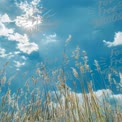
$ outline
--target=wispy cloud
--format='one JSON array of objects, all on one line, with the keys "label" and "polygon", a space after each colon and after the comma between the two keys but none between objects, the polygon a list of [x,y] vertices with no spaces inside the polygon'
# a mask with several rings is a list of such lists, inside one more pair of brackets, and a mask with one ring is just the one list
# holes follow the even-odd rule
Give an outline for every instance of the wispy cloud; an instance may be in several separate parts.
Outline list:
[{"label": "wispy cloud", "polygon": [[17,70],[21,69],[19,68],[25,65],[25,62],[14,61],[15,65],[15,66],[17,69]]},{"label": "wispy cloud", "polygon": [[115,32],[114,41],[112,42],[104,40],[102,41],[108,46],[106,47],[111,47],[115,46],[122,45],[122,32],[117,32],[116,34]]},{"label": "wispy cloud", "polygon": [[50,35],[43,34],[43,36],[44,36],[42,40],[41,40],[43,44],[47,44],[54,43],[58,41],[57,38],[57,36],[55,32],[54,34],[50,34]]},{"label": "wispy cloud", "polygon": [[24,60],[26,60],[28,59],[24,56],[22,56],[20,57]]},{"label": "wispy cloud", "polygon": [[15,56],[14,55],[12,52],[6,53],[6,50],[5,49],[0,47],[0,57],[3,58],[7,58],[9,59]]}]

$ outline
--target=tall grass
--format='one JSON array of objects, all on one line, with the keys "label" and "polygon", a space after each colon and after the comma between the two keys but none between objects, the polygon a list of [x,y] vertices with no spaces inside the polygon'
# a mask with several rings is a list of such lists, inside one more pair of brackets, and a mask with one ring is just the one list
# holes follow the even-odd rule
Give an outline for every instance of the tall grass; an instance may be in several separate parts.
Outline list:
[{"label": "tall grass", "polygon": [[[72,76],[74,77],[72,82],[74,87],[74,91],[67,86],[66,81],[68,81],[69,76],[66,75],[65,67],[68,63],[68,59],[66,55],[66,47],[71,39],[70,35],[66,42],[64,53],[64,60],[63,67],[56,70],[52,72],[52,76],[49,75],[45,65],[42,62],[41,67],[37,67],[36,73],[36,77],[32,76],[30,81],[26,81],[24,87],[18,89],[15,93],[11,93],[11,81],[15,77],[8,79],[3,75],[5,70],[6,64],[1,71],[0,87],[1,91],[0,94],[1,98],[0,105],[0,122],[122,122],[122,115],[121,104],[117,104],[114,94],[112,96],[114,103],[111,103],[109,99],[110,98],[109,93],[106,88],[106,90],[102,90],[102,98],[98,97],[94,82],[93,72],[88,64],[88,57],[86,52],[82,50],[82,63],[80,57],[80,49],[81,48],[77,47],[72,56],[75,60],[75,64],[70,69],[72,72]],[[47,90],[44,86],[44,90],[39,89],[39,88],[36,84],[40,81],[44,81],[46,87],[53,78],[58,81],[56,87],[52,87]],[[95,64],[97,72],[102,76],[102,72],[100,67],[98,61],[95,60]],[[82,93],[77,93],[77,83],[79,82],[81,88],[81,92]],[[29,82],[31,82],[35,85],[33,89],[30,89]],[[7,85],[7,88],[6,92],[2,92],[4,85]],[[105,79],[100,77],[103,81],[105,86],[106,87]],[[117,82],[114,78],[114,82],[117,86]],[[79,95],[80,94],[80,98]]]}]

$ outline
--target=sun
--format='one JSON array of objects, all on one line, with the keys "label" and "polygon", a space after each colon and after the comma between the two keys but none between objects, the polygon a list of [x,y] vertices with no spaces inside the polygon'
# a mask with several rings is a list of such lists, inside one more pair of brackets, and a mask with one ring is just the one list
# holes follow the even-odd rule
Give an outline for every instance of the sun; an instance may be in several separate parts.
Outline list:
[{"label": "sun", "polygon": [[39,4],[41,0],[32,0],[32,2],[28,2],[26,1],[18,3],[16,3],[17,7],[20,8],[21,12],[22,10],[22,14],[18,16],[16,16],[15,21],[16,26],[20,27],[21,28],[26,30],[27,31],[32,31],[36,29],[37,29],[42,22],[42,18],[43,18],[41,14],[42,14],[42,7],[39,7]]}]

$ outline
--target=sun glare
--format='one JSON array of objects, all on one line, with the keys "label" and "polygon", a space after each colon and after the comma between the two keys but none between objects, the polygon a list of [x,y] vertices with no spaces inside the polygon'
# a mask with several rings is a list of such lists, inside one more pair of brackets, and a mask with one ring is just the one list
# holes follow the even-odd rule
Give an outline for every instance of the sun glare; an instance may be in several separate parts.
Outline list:
[{"label": "sun glare", "polygon": [[41,24],[41,18],[36,18],[35,20],[31,19],[26,20],[24,28],[31,31],[37,29],[38,25]]},{"label": "sun glare", "polygon": [[17,26],[26,29],[24,30],[32,31],[36,29],[37,29],[42,22],[42,18],[41,13],[42,13],[41,8],[38,8],[38,3],[39,5],[40,0],[36,1],[38,0],[34,0],[33,2],[28,3],[27,1],[25,2],[16,3],[18,7],[22,10],[23,14],[20,14],[22,15],[16,17],[15,21]]}]

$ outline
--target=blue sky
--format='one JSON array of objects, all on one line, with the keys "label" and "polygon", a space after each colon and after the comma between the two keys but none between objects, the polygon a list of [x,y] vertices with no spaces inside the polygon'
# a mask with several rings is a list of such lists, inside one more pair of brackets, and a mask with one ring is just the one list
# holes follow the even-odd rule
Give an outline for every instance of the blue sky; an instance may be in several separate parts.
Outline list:
[{"label": "blue sky", "polygon": [[[100,2],[103,0],[41,0],[1,0],[0,3],[0,58],[1,68],[4,63],[8,61],[9,64],[4,75],[8,75],[6,76],[9,77],[17,72],[18,72],[16,79],[13,83],[13,89],[18,87],[23,86],[24,82],[23,73],[29,72],[25,79],[33,75],[36,69],[37,64],[43,61],[48,60],[49,64],[49,69],[55,69],[61,66],[63,60],[62,56],[64,48],[65,41],[69,35],[73,35],[71,41],[66,51],[69,57],[71,57],[71,52],[75,50],[75,49],[78,44],[82,52],[83,49],[87,52],[89,59],[89,63],[92,68],[94,68],[93,64],[95,59],[99,61],[101,57],[105,58],[105,62],[107,66],[110,65],[110,57],[112,49],[116,48],[117,50],[121,50],[122,40],[122,30],[121,26],[122,22],[122,18],[120,17],[121,13],[121,4],[122,4],[120,0],[106,0],[109,2]],[[114,67],[121,72],[121,63]],[[68,71],[74,62],[70,61],[67,69]],[[118,60],[119,60],[122,54],[121,53],[117,56],[113,56]],[[102,24],[99,23],[97,27],[95,21],[99,22],[100,20],[104,23]],[[101,9],[105,13],[100,13]],[[95,78],[99,80],[99,76]],[[112,10],[106,10],[112,8]],[[101,87],[104,85],[102,83]],[[67,84],[71,85],[70,83]]]}]

